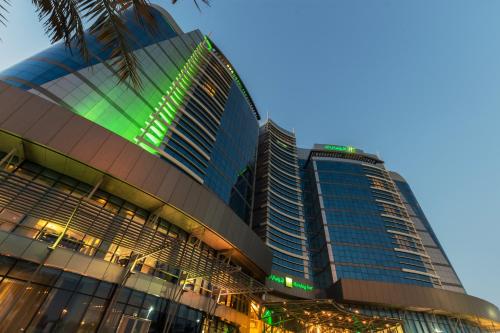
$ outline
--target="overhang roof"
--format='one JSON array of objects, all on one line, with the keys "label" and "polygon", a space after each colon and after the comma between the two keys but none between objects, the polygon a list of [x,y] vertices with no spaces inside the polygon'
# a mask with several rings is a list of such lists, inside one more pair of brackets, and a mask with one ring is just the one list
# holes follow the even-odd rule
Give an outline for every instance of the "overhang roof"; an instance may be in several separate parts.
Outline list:
[{"label": "overhang roof", "polygon": [[271,267],[271,252],[255,233],[214,193],[163,160],[147,152],[138,146],[83,118],[66,109],[28,92],[8,85],[0,81],[0,150],[7,152],[14,148],[27,159],[61,173],[91,184],[97,183],[99,179],[104,179],[100,188],[148,210],[194,234],[208,245],[217,250],[226,252],[232,260],[254,275],[257,279],[262,280],[269,274]]},{"label": "overhang roof", "polygon": [[337,332],[347,330],[350,332],[376,332],[385,330],[389,332],[400,332],[397,330],[401,325],[401,321],[396,319],[386,318],[364,315],[357,311],[352,311],[346,308],[330,299],[324,299],[322,300],[306,300],[279,302],[270,302],[262,304],[265,309],[261,317],[265,324],[272,326],[280,326],[288,330],[295,331],[301,331],[308,328],[320,328],[322,332]]}]

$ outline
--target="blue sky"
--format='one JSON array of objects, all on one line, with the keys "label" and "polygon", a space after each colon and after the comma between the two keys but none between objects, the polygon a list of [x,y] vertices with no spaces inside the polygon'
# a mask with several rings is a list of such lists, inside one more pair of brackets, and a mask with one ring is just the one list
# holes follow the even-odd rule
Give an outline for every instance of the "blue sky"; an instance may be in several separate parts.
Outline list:
[{"label": "blue sky", "polygon": [[[296,130],[299,144],[305,148],[317,143],[351,145],[380,155],[390,169],[398,171],[408,180],[469,293],[500,305],[500,289],[497,284],[500,273],[500,174],[500,111],[500,2],[493,0],[469,0],[362,1],[358,0],[328,1],[213,0],[211,5],[198,12],[190,0],[184,0],[174,6],[165,0],[157,2],[166,6],[185,32],[197,28],[211,36],[237,69],[263,116],[267,114],[285,128]],[[49,44],[28,0],[14,0],[8,28],[0,27],[0,70],[44,48]]]}]

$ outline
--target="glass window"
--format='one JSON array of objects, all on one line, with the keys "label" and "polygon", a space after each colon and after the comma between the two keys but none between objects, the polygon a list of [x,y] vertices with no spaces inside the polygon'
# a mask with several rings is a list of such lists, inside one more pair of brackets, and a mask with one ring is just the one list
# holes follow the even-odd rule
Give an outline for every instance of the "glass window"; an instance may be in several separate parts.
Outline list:
[{"label": "glass window", "polygon": [[71,292],[63,290],[57,289],[53,289],[48,296],[43,305],[38,312],[36,316],[31,323],[30,327],[36,331],[43,332],[57,331],[59,324],[59,318],[65,316],[67,312],[66,305],[71,296]]},{"label": "glass window", "polygon": [[82,278],[79,285],[78,286],[77,290],[82,293],[90,295],[93,295],[98,285],[99,281],[91,278],[83,277]]},{"label": "glass window", "polygon": [[74,290],[78,284],[80,277],[79,275],[67,272],[63,272],[55,285],[55,287],[62,288],[70,290]]},{"label": "glass window", "polygon": [[111,293],[113,288],[113,285],[112,284],[107,282],[101,281],[97,290],[94,295],[102,298],[106,298],[111,297]]},{"label": "glass window", "polygon": [[127,288],[121,288],[121,291],[120,289],[118,297],[117,301],[123,303],[127,303],[129,296],[130,296],[131,290]]},{"label": "glass window", "polygon": [[77,332],[95,332],[102,316],[104,312],[105,300],[97,298],[94,298],[89,305],[85,314],[81,321]]},{"label": "glass window", "polygon": [[17,224],[23,219],[25,215],[20,213],[18,213],[8,209],[3,209],[0,213],[0,221],[4,221],[12,223]]},{"label": "glass window", "polygon": [[132,293],[128,302],[129,304],[140,307],[142,304],[143,299],[145,294],[141,292],[137,291],[132,291]]},{"label": "glass window", "polygon": [[15,261],[15,259],[4,256],[0,256],[0,275],[6,275],[9,269],[14,265]]},{"label": "glass window", "polygon": [[81,320],[90,302],[91,297],[86,295],[78,294],[74,294],[72,298],[67,307],[67,311],[61,319],[61,332],[76,332],[81,325],[82,325]]},{"label": "glass window", "polygon": [[8,332],[15,332],[24,331],[32,317],[36,312],[48,293],[48,288],[33,284],[28,286],[23,282],[10,279],[4,279],[0,285],[0,317],[4,318],[1,325],[3,331]]}]

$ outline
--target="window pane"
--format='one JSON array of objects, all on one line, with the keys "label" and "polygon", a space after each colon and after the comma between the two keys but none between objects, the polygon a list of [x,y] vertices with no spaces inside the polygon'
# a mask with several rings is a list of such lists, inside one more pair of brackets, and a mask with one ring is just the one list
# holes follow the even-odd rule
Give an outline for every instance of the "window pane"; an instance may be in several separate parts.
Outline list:
[{"label": "window pane", "polygon": [[55,286],[59,288],[62,288],[70,290],[74,290],[78,284],[80,277],[79,275],[67,272],[64,272],[60,277]]},{"label": "window pane", "polygon": [[79,328],[81,324],[81,320],[86,310],[91,298],[92,297],[80,294],[75,294],[71,300],[67,307],[68,311],[62,319],[61,324],[62,324],[61,329],[62,332],[75,332]]},{"label": "window pane", "polygon": [[109,298],[112,290],[112,284],[102,281],[101,281],[99,285],[99,287],[94,295],[102,298]]},{"label": "window pane", "polygon": [[23,331],[30,321],[47,295],[49,288],[33,284],[27,287],[26,284],[16,280],[4,279],[0,286],[0,316],[6,314],[7,315],[2,322],[2,329],[8,332],[14,332]]},{"label": "window pane", "polygon": [[105,301],[98,298],[94,298],[90,304],[85,315],[81,321],[80,326],[77,332],[94,332],[97,328],[99,321],[102,316],[104,311]]},{"label": "window pane", "polygon": [[16,260],[5,256],[0,256],[0,275],[4,275],[7,274],[8,270],[12,267]]},{"label": "window pane", "polygon": [[125,306],[126,305],[117,303],[114,307],[111,313],[106,322],[105,326],[108,330],[110,332],[114,332],[114,327],[115,329],[118,325],[119,321],[121,318]]},{"label": "window pane", "polygon": [[53,289],[49,295],[38,313],[30,325],[30,329],[41,332],[49,332],[58,328],[59,317],[65,317],[67,310],[65,307],[71,295],[71,292],[57,289]]},{"label": "window pane", "polygon": [[83,277],[80,282],[79,286],[78,287],[78,292],[86,294],[93,295],[94,292],[97,287],[99,281],[94,279]]}]

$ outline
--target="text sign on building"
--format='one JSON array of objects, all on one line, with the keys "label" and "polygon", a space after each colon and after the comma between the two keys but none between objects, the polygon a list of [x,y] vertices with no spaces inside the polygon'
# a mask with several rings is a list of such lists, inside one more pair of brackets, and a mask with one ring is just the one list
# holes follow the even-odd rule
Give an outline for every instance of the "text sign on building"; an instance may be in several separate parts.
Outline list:
[{"label": "text sign on building", "polygon": [[351,153],[355,153],[357,149],[351,146],[347,146],[329,145],[324,145],[323,147],[325,150],[338,151]]},{"label": "text sign on building", "polygon": [[306,291],[310,291],[313,290],[313,286],[303,283],[296,281],[292,281],[294,280],[290,277],[283,277],[272,274],[272,275],[268,276],[268,279],[272,281],[277,283],[282,284],[286,287],[291,288],[295,288],[302,289]]}]

